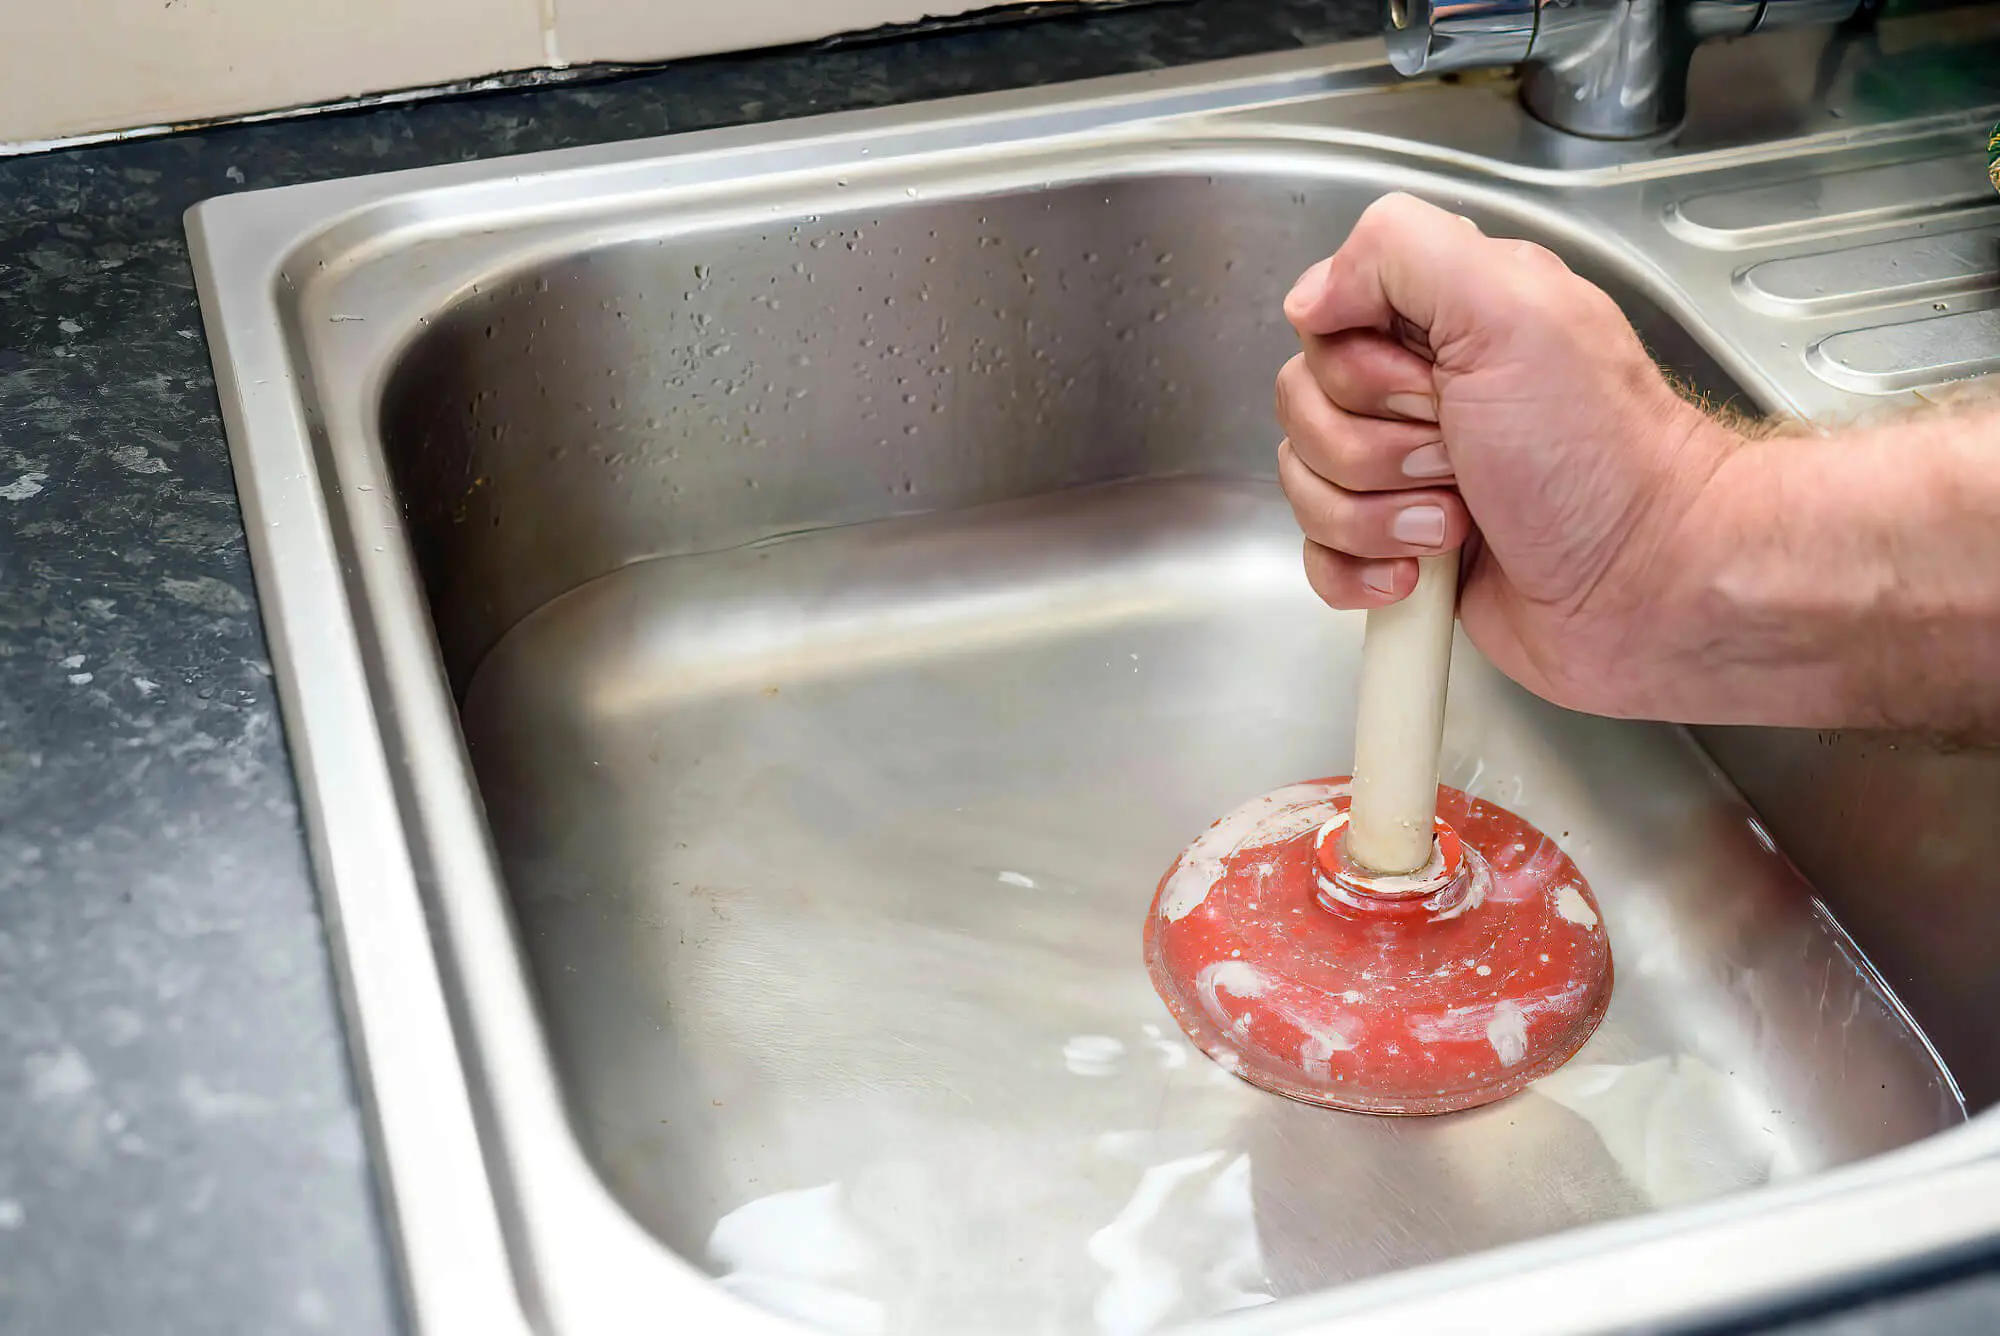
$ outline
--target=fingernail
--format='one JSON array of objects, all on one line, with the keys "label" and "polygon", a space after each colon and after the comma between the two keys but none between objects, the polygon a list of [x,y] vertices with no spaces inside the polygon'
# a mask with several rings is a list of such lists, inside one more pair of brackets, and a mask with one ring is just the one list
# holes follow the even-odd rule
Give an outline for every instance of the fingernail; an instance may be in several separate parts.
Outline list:
[{"label": "fingernail", "polygon": [[1386,595],[1394,593],[1395,573],[1394,562],[1380,561],[1366,564],[1362,569],[1361,576],[1362,584],[1374,593]]},{"label": "fingernail", "polygon": [[1437,412],[1435,402],[1430,396],[1408,392],[1388,394],[1384,400],[1384,407],[1391,413],[1406,419],[1429,422],[1437,421]]},{"label": "fingernail", "polygon": [[1442,545],[1445,535],[1445,515],[1440,507],[1433,505],[1419,505],[1402,510],[1391,523],[1390,534],[1397,541],[1419,547],[1436,548]]},{"label": "fingernail", "polygon": [[1327,273],[1332,262],[1330,257],[1314,264],[1297,280],[1285,299],[1287,309],[1296,304],[1308,304],[1324,287]]},{"label": "fingernail", "polygon": [[1402,464],[1402,471],[1406,477],[1428,479],[1448,476],[1452,473],[1453,467],[1442,442],[1432,442],[1418,447],[1407,454]]}]

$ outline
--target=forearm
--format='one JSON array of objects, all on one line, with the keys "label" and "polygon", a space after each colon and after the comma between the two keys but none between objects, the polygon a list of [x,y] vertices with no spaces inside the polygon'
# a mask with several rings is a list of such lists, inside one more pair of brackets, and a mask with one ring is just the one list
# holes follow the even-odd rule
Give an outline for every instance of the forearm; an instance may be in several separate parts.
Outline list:
[{"label": "forearm", "polygon": [[1921,729],[1980,736],[2000,734],[2000,406],[1947,410],[1822,437],[1786,435],[1744,441],[1728,455],[1704,492],[1703,516],[1692,527],[1712,557],[1689,568],[1707,573],[1697,582],[1699,652],[1713,663],[1714,697],[1702,712],[1717,721]]}]

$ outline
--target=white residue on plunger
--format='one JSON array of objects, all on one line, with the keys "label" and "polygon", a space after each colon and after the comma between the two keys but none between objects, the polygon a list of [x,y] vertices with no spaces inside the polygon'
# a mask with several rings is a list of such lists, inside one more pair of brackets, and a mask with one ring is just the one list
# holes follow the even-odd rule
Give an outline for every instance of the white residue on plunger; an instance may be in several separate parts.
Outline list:
[{"label": "white residue on plunger", "polygon": [[1213,1003],[1218,995],[1224,993],[1240,998],[1261,996],[1265,989],[1265,979],[1254,966],[1234,959],[1214,963],[1204,968],[1197,979],[1197,987],[1205,1001]]},{"label": "white residue on plunger", "polygon": [[1322,805],[1346,792],[1346,785],[1304,784],[1285,787],[1241,805],[1216,822],[1187,848],[1171,874],[1160,898],[1160,914],[1169,921],[1178,921],[1200,906],[1223,875],[1227,859],[1254,843],[1260,846],[1275,844],[1315,829],[1326,818]]},{"label": "white residue on plunger", "polygon": [[[1354,1043],[1332,1023],[1317,1027],[1302,1025],[1305,1035],[1301,1043],[1299,1054],[1300,1064],[1307,1074],[1322,1081],[1330,1074],[1330,1060],[1335,1053],[1352,1051]],[[1394,1053],[1397,1047],[1390,1045],[1389,1052]]]},{"label": "white residue on plunger", "polygon": [[1564,884],[1558,888],[1556,895],[1556,910],[1561,917],[1574,924],[1589,929],[1598,926],[1598,917],[1582,894],[1574,885]]},{"label": "white residue on plunger", "polygon": [[1492,1015],[1485,1028],[1486,1037],[1503,1066],[1511,1066],[1525,1058],[1527,1045],[1526,1018],[1520,1006],[1510,1000],[1495,1004]]}]

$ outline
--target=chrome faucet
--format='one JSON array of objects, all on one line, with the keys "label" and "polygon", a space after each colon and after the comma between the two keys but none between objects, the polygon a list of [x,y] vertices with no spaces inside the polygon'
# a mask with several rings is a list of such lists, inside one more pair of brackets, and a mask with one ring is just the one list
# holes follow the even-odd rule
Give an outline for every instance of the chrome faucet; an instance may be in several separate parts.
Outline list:
[{"label": "chrome faucet", "polygon": [[1851,17],[1870,0],[1384,0],[1384,25],[1392,66],[1406,76],[1520,64],[1522,99],[1528,110],[1544,122],[1574,134],[1601,139],[1641,138],[1671,131],[1685,118],[1688,69],[1696,46],[1703,41],[1807,23],[1839,23]]}]

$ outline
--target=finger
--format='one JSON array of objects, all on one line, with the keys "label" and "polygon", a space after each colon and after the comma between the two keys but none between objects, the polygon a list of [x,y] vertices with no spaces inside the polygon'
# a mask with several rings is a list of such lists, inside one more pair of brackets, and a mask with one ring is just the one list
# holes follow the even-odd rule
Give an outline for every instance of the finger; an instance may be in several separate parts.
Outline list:
[{"label": "finger", "polygon": [[1307,468],[1289,443],[1280,449],[1279,480],[1304,535],[1325,546],[1360,557],[1386,558],[1430,555],[1457,547],[1471,531],[1470,517],[1457,493],[1445,487],[1374,493],[1350,491],[1334,485]]},{"label": "finger", "polygon": [[1308,468],[1326,480],[1351,491],[1384,491],[1436,484],[1451,477],[1452,467],[1435,424],[1355,416],[1333,405],[1310,379],[1301,357],[1282,368],[1277,386],[1277,417],[1293,449]]},{"label": "finger", "polygon": [[1330,607],[1352,610],[1376,608],[1393,603],[1408,595],[1416,587],[1417,563],[1410,559],[1370,560],[1335,551],[1308,539],[1304,546],[1304,565],[1309,586]]},{"label": "finger", "polygon": [[1309,335],[1303,339],[1303,361],[1314,383],[1337,407],[1362,416],[1436,422],[1437,414],[1432,362],[1390,337],[1372,330],[1346,330],[1329,336]]},{"label": "finger", "polygon": [[1329,481],[1352,491],[1383,491],[1434,483],[1450,475],[1451,467],[1436,424],[1364,417],[1345,412],[1326,397],[1312,377],[1302,353],[1281,368],[1276,387],[1276,416],[1292,445],[1309,468]]}]

